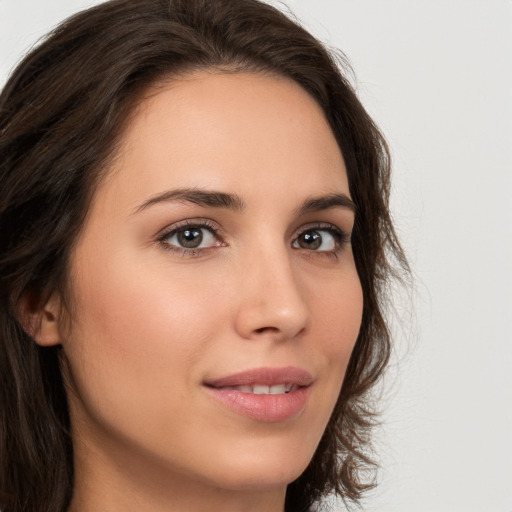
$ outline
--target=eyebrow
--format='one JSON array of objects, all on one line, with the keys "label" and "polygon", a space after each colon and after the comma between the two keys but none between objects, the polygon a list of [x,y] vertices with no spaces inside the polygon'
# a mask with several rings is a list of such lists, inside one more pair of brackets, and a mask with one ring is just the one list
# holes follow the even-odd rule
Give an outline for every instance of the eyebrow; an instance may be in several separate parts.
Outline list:
[{"label": "eyebrow", "polygon": [[223,208],[238,211],[243,211],[246,206],[243,200],[238,195],[223,192],[202,190],[195,188],[178,189],[170,190],[150,198],[135,209],[134,213],[137,213],[151,206],[159,203],[177,201],[184,201],[206,207]]},{"label": "eyebrow", "polygon": [[[246,208],[245,202],[236,194],[217,191],[210,191],[193,188],[183,188],[166,191],[150,198],[143,203],[134,210],[134,214],[146,209],[156,204],[175,201],[184,201],[206,207],[223,208],[241,212]],[[352,200],[344,193],[335,193],[330,195],[307,198],[297,210],[299,215],[339,207],[346,208],[354,212],[356,211],[356,207]]]},{"label": "eyebrow", "polygon": [[298,209],[299,216],[306,213],[319,211],[339,207],[348,209],[355,213],[357,208],[354,202],[344,193],[335,193],[324,196],[314,197],[306,199],[302,205]]}]

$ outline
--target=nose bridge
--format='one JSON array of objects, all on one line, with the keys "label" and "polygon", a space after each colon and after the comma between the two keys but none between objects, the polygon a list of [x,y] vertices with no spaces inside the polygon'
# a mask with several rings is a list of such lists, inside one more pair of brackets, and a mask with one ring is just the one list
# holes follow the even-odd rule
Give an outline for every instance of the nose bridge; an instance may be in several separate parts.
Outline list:
[{"label": "nose bridge", "polygon": [[283,242],[277,244],[275,239],[272,243],[262,244],[257,251],[253,251],[244,263],[240,285],[240,299],[237,317],[237,328],[242,335],[248,338],[264,334],[271,334],[283,339],[292,338],[304,329],[307,323],[309,312],[304,290],[301,284],[297,270],[293,267],[292,255]]}]

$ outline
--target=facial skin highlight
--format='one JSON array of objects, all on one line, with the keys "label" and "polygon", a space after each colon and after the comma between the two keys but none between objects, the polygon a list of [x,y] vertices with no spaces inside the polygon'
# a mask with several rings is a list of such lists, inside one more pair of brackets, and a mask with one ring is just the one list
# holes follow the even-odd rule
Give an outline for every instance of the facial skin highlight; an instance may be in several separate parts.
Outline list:
[{"label": "facial skin highlight", "polygon": [[[153,89],[138,107],[124,133],[117,157],[95,196],[70,262],[70,286],[74,315],[68,329],[63,317],[60,330],[73,433],[76,480],[71,512],[111,512],[282,511],[287,484],[300,475],[312,457],[334,407],[361,323],[362,293],[350,245],[354,216],[343,157],[319,105],[299,86],[286,78],[250,73],[226,74],[202,71]],[[269,421],[248,415],[216,398],[209,383],[246,370],[294,367],[311,375],[304,405],[290,417]]]}]

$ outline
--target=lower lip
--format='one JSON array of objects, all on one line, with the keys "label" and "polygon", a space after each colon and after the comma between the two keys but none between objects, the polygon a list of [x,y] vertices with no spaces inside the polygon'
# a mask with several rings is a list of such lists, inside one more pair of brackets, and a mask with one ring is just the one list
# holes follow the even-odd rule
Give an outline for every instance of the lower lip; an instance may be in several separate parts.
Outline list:
[{"label": "lower lip", "polygon": [[211,395],[234,411],[255,420],[265,422],[281,422],[296,417],[305,407],[310,391],[310,386],[300,388],[285,394],[256,394],[233,390],[209,387],[205,388]]}]

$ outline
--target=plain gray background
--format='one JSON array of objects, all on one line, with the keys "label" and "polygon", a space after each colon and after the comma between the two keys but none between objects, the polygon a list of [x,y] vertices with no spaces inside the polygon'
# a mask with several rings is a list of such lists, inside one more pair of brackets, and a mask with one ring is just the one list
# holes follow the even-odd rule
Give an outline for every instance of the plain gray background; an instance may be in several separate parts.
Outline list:
[{"label": "plain gray background", "polygon": [[[344,51],[355,69],[359,96],[388,138],[394,158],[394,190],[392,200],[394,217],[414,271],[416,285],[407,293],[397,293],[395,301],[396,352],[381,399],[386,410],[378,437],[378,451],[382,464],[379,488],[368,497],[363,508],[368,512],[512,512],[512,53],[512,2],[508,0],[288,0],[288,6],[319,39]],[[97,2],[83,0],[0,0],[0,85],[23,53],[41,36],[66,16]]]}]

